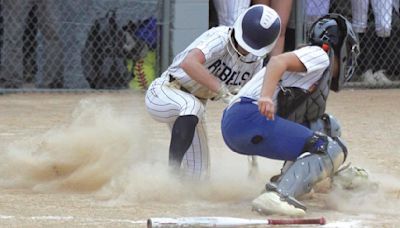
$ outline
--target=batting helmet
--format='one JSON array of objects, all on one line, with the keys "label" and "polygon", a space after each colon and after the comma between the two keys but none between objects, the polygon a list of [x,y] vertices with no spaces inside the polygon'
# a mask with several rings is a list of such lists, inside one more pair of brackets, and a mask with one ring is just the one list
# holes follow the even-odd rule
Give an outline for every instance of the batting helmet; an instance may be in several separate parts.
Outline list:
[{"label": "batting helmet", "polygon": [[339,61],[339,73],[338,77],[333,78],[330,88],[336,92],[340,90],[345,82],[350,80],[353,74],[357,64],[357,58],[359,54],[359,42],[356,34],[353,30],[351,23],[346,18],[339,14],[328,14],[315,21],[309,30],[309,42],[313,45],[317,45],[321,46],[324,44],[328,44],[334,52],[334,55],[338,57]]},{"label": "batting helmet", "polygon": [[279,16],[276,11],[269,7],[261,4],[257,4],[250,7],[239,16],[233,25],[233,29],[234,37],[238,44],[247,51],[252,54],[256,56],[263,56],[270,52],[273,48],[279,36],[281,27],[281,21]]}]

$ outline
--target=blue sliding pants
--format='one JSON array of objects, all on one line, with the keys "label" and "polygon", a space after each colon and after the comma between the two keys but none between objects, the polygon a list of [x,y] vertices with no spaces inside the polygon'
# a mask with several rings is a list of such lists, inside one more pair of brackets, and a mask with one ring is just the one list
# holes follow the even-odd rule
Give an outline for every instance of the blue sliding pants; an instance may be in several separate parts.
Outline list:
[{"label": "blue sliding pants", "polygon": [[256,155],[279,160],[287,160],[294,161],[304,152],[303,149],[308,140],[314,134],[311,130],[297,123],[281,118],[275,114],[275,120],[269,120],[259,112],[258,107],[255,100],[249,98],[241,97],[241,100],[225,110],[222,118],[221,129],[224,140],[228,147],[235,152],[246,155]]}]

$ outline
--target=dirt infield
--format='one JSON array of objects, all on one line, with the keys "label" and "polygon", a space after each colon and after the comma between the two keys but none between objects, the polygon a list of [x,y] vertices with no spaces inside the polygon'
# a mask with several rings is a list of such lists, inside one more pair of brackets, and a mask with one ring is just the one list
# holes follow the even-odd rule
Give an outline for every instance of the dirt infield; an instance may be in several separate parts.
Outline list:
[{"label": "dirt infield", "polygon": [[[144,109],[144,94],[138,92],[125,93],[39,94],[14,94],[0,95],[0,227],[74,227],[78,226],[101,227],[145,227],[145,219],[152,217],[223,216],[258,219],[266,218],[251,211],[250,201],[258,195],[267,179],[279,170],[280,162],[259,158],[260,168],[258,179],[247,178],[248,166],[246,157],[230,152],[223,142],[219,131],[222,103],[210,102],[207,112],[208,130],[211,152],[211,178],[209,182],[184,184],[167,175],[166,169],[169,134],[166,126],[151,119]],[[383,90],[346,90],[338,94],[332,93],[327,111],[338,119],[342,125],[342,132],[349,149],[349,161],[368,170],[371,180],[379,183],[378,191],[346,191],[334,189],[328,192],[311,194],[303,200],[308,207],[307,218],[324,216],[327,220],[325,227],[400,227],[400,90]],[[282,218],[282,216],[270,216],[269,218]]]}]

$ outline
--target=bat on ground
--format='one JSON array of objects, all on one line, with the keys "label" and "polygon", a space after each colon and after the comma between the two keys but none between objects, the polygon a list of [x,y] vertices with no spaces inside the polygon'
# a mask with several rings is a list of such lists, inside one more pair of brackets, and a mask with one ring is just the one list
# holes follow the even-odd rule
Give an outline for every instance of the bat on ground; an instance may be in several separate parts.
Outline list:
[{"label": "bat on ground", "polygon": [[325,217],[309,219],[303,218],[279,219],[249,219],[230,217],[182,217],[180,218],[149,218],[147,221],[147,227],[152,228],[163,227],[161,228],[170,227],[232,227],[261,226],[270,225],[305,224],[325,225],[326,223]]}]

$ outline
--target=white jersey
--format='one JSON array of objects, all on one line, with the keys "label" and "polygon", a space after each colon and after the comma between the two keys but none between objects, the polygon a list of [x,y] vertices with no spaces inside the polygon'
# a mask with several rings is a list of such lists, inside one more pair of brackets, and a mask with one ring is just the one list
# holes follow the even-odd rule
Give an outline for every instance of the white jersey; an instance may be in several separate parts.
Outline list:
[{"label": "white jersey", "polygon": [[[281,86],[286,87],[296,87],[304,89],[308,89],[318,81],[322,76],[324,71],[329,67],[330,63],[329,58],[327,54],[321,47],[317,46],[308,46],[301,48],[294,51],[293,52],[305,66],[307,72],[293,72],[285,71],[281,79]],[[264,68],[255,75],[239,92],[232,100],[232,102],[237,101],[237,98],[241,96],[251,98],[257,100],[260,98],[263,81],[266,70],[265,66]],[[277,95],[279,91],[279,85],[275,91],[273,99],[276,104]]]},{"label": "white jersey", "polygon": [[243,12],[248,8],[249,8],[251,1],[249,0],[213,0],[213,3],[215,8],[217,12],[219,25],[232,26],[239,15]]},{"label": "white jersey", "polygon": [[[209,151],[206,133],[205,114],[205,99],[215,96],[209,89],[198,83],[189,76],[184,71],[180,66],[181,63],[190,50],[197,48],[201,50],[204,54],[206,59],[205,66],[210,72],[228,87],[231,91],[236,90],[251,79],[253,75],[261,69],[262,65],[262,59],[252,55],[246,56],[246,61],[254,60],[256,62],[246,63],[241,61],[231,45],[229,40],[230,32],[230,28],[225,26],[221,26],[208,30],[199,37],[188,47],[174,58],[173,62],[169,68],[158,78],[153,81],[146,93],[146,106],[149,113],[155,120],[167,123],[171,130],[175,121],[179,116],[194,115],[199,118],[199,122],[196,127],[194,137],[191,145],[185,154],[182,165],[185,175],[197,178],[201,178],[208,175],[209,169]],[[177,81],[181,86],[173,86]],[[170,82],[172,76],[176,81]]]},{"label": "white jersey", "polygon": [[170,76],[174,77],[179,83],[183,87],[192,94],[200,98],[211,98],[216,95],[216,94],[190,77],[180,66],[181,63],[186,56],[192,49],[196,48],[201,50],[205,56],[206,61],[204,65],[211,73],[227,86],[230,91],[233,91],[244,84],[251,79],[252,75],[253,75],[262,68],[262,59],[253,55],[249,54],[246,61],[254,61],[251,63],[246,63],[241,61],[231,45],[229,39],[231,27],[220,26],[206,31],[184,50],[175,57],[171,65],[161,77],[165,80],[169,80]]}]

